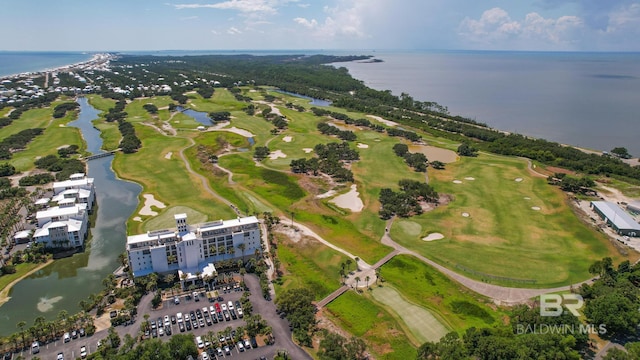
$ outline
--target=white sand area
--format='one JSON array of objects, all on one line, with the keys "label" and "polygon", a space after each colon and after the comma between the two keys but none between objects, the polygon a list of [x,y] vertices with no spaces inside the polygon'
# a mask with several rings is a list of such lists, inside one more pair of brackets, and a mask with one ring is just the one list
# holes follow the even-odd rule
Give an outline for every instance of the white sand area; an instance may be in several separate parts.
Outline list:
[{"label": "white sand area", "polygon": [[254,135],[250,132],[246,130],[237,128],[235,126],[230,128],[225,129],[221,129],[224,130],[229,131],[240,135],[246,137],[254,137]]},{"label": "white sand area", "polygon": [[537,206],[533,206],[532,208],[531,206],[531,209],[537,211],[541,210],[541,208]]},{"label": "white sand area", "polygon": [[320,199],[325,198],[331,197],[337,193],[335,190],[330,190],[322,194],[317,195],[316,198]]},{"label": "white sand area", "polygon": [[462,184],[462,181],[460,180],[453,180],[453,183],[458,184]]},{"label": "white sand area", "polygon": [[311,148],[303,148],[302,150],[306,153],[310,153],[314,150]]},{"label": "white sand area", "polygon": [[276,150],[271,152],[270,151],[269,157],[271,160],[275,160],[279,158],[285,158],[288,156],[280,150]]},{"label": "white sand area", "polygon": [[168,152],[164,157],[166,159],[170,160],[172,156],[172,152]]},{"label": "white sand area", "polygon": [[142,222],[143,221],[141,217],[137,216],[133,218],[133,221],[140,222]]},{"label": "white sand area", "polygon": [[143,207],[139,212],[140,215],[147,216],[154,216],[158,215],[158,213],[152,210],[152,206],[156,207],[161,209],[166,207],[165,204],[155,199],[153,194],[144,194],[143,196],[145,199],[145,203]]},{"label": "white sand area", "polygon": [[381,117],[373,115],[367,115],[367,117],[374,119],[384,124],[385,125],[392,127],[397,126],[397,123],[392,121],[387,120]]},{"label": "white sand area", "polygon": [[518,182],[522,182],[523,180],[523,178],[516,178],[515,181]]},{"label": "white sand area", "polygon": [[357,145],[357,149],[358,148],[364,149],[369,147],[369,145],[362,143],[358,143]]},{"label": "white sand area", "polygon": [[529,197],[524,197],[525,200],[531,200],[531,198]]},{"label": "white sand area", "polygon": [[465,177],[464,179],[468,181],[473,181],[476,179],[473,177]]},{"label": "white sand area", "polygon": [[424,237],[423,236],[422,240],[427,241],[432,241],[439,240],[444,238],[444,235],[440,233],[431,233]]},{"label": "white sand area", "polygon": [[359,192],[357,192],[357,185],[352,183],[350,191],[344,194],[338,196],[331,200],[330,202],[342,208],[351,210],[353,212],[360,212],[364,207],[363,203],[359,196]]},{"label": "white sand area", "polygon": [[464,217],[470,217],[470,214],[466,212],[463,212],[461,215]]},{"label": "white sand area", "polygon": [[285,142],[291,142],[293,138],[292,136],[286,136],[281,139]]}]

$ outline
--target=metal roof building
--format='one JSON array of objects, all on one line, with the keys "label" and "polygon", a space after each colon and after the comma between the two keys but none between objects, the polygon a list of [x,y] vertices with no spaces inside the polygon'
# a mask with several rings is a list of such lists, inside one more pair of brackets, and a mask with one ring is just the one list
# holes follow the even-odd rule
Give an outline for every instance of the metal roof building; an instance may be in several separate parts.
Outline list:
[{"label": "metal roof building", "polygon": [[591,206],[598,215],[613,229],[619,234],[634,237],[640,236],[640,225],[625,211],[616,204],[612,202],[600,201],[592,201]]}]

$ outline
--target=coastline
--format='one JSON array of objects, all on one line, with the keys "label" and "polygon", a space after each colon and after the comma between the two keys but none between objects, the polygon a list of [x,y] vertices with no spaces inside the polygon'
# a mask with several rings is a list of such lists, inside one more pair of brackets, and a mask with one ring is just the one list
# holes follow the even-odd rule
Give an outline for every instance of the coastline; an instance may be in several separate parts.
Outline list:
[{"label": "coastline", "polygon": [[10,298],[8,295],[13,286],[27,277],[49,265],[55,260],[50,259],[46,262],[41,264],[35,268],[24,274],[18,278],[14,280],[1,290],[0,291],[0,307],[10,300]]},{"label": "coastline", "polygon": [[25,76],[36,75],[40,75],[48,73],[53,72],[67,71],[82,67],[91,66],[107,62],[111,59],[115,57],[115,55],[111,53],[94,53],[91,58],[87,60],[64,65],[55,67],[52,67],[34,71],[27,71],[23,72],[4,75],[0,75],[0,79],[8,79]]}]

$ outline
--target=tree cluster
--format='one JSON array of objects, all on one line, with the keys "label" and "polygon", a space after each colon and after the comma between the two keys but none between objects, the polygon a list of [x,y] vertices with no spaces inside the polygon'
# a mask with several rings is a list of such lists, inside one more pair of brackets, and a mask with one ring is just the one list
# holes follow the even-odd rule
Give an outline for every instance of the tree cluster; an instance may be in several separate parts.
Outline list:
[{"label": "tree cluster", "polygon": [[145,104],[144,103],[143,107],[148,113],[153,115],[158,113],[158,108],[156,105],[149,103]]},{"label": "tree cluster", "polygon": [[396,192],[388,188],[382,188],[380,192],[379,199],[382,208],[379,211],[379,216],[383,219],[389,219],[395,215],[402,217],[409,217],[413,215],[417,215],[423,212],[420,202],[427,202],[436,203],[439,199],[439,194],[429,185],[425,183],[413,180],[404,179],[399,181],[400,191]]},{"label": "tree cluster", "polygon": [[269,148],[265,146],[256,146],[254,150],[254,154],[253,156],[257,161],[261,161],[265,159],[269,156],[270,152]]},{"label": "tree cluster", "polygon": [[38,174],[27,176],[20,178],[19,183],[20,186],[27,186],[42,185],[50,183],[56,180],[55,179],[54,176],[49,173],[41,173]]},{"label": "tree cluster", "polygon": [[464,142],[457,148],[457,153],[461,156],[473,157],[477,156],[477,149],[465,142]]},{"label": "tree cluster", "polygon": [[79,146],[74,144],[64,147],[58,149],[58,155],[62,158],[67,158],[71,155],[76,154],[78,153],[79,147]]},{"label": "tree cluster", "polygon": [[344,141],[353,141],[357,139],[356,135],[352,131],[346,130],[341,130],[335,126],[329,124],[324,122],[322,122],[317,125],[318,130],[323,134],[328,135],[336,135],[340,139]]},{"label": "tree cluster", "polygon": [[302,344],[306,346],[311,346],[311,335],[315,328],[315,313],[316,309],[312,302],[314,299],[314,294],[309,288],[296,288],[286,290],[276,298],[276,304],[279,311],[283,312],[292,327],[294,338]]},{"label": "tree cluster", "polygon": [[593,188],[596,184],[591,178],[587,176],[576,178],[563,173],[555,173],[554,175],[547,178],[547,183],[554,185],[558,185],[563,191],[570,192],[577,194],[585,194],[591,192],[591,188]]},{"label": "tree cluster", "polygon": [[14,166],[9,163],[3,163],[1,164],[0,165],[0,177],[5,177],[13,175],[16,173],[16,170]]},{"label": "tree cluster", "polygon": [[420,153],[412,153],[408,151],[408,146],[405,144],[399,143],[393,146],[393,150],[396,155],[403,158],[407,164],[411,167],[417,172],[426,172],[428,163],[428,160],[424,154]]},{"label": "tree cluster", "polygon": [[61,118],[65,116],[67,112],[67,111],[71,111],[75,110],[79,108],[79,104],[76,102],[66,102],[56,106],[54,109],[53,116],[55,118]]},{"label": "tree cluster", "polygon": [[39,128],[35,128],[33,129],[26,129],[19,132],[15,134],[10,135],[2,140],[0,143],[0,159],[9,159],[12,157],[12,153],[16,151],[23,150],[29,142],[30,142],[37,136],[43,133],[45,129]]},{"label": "tree cluster", "polygon": [[0,128],[2,128],[11,124],[13,120],[11,118],[5,117],[1,117],[0,120]]},{"label": "tree cluster", "polygon": [[68,179],[71,174],[78,173],[86,173],[86,168],[85,163],[77,159],[61,159],[54,155],[49,155],[34,161],[35,166],[40,169],[46,170],[52,172],[56,172],[56,179],[60,181]]},{"label": "tree cluster", "polygon": [[365,342],[361,339],[356,337],[352,337],[348,340],[338,334],[329,332],[321,339],[319,346],[318,356],[320,360],[363,360],[368,359]]},{"label": "tree cluster", "polygon": [[290,164],[292,172],[305,174],[312,172],[314,176],[320,172],[324,173],[341,182],[349,182],[353,181],[353,173],[344,167],[344,161],[354,161],[359,159],[359,153],[349,147],[348,143],[344,142],[340,143],[318,144],[314,147],[314,152],[319,157],[308,159],[303,158],[292,160]]},{"label": "tree cluster", "polygon": [[209,99],[213,95],[215,90],[213,87],[209,86],[201,86],[196,90],[198,94],[204,98],[205,99]]},{"label": "tree cluster", "polygon": [[211,112],[208,114],[211,119],[213,122],[228,121],[230,120],[231,116],[230,112],[226,111],[222,111],[218,112]]}]

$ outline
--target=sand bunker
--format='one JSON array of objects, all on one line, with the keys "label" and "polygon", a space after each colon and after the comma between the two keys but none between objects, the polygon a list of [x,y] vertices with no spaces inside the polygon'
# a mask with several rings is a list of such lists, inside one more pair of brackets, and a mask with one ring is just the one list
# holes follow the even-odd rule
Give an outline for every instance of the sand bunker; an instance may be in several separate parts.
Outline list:
[{"label": "sand bunker", "polygon": [[369,146],[369,145],[361,143],[358,143],[357,146],[357,148],[362,148],[362,149],[370,147]]},{"label": "sand bunker", "polygon": [[470,214],[466,212],[463,212],[461,215],[464,217],[470,217]]},{"label": "sand bunker", "polygon": [[357,192],[357,185],[353,184],[352,183],[350,191],[344,194],[338,196],[331,200],[330,202],[342,208],[348,209],[354,212],[360,212],[364,207],[363,203],[359,196],[359,192]]},{"label": "sand bunker", "polygon": [[541,208],[537,206],[533,206],[532,208],[531,206],[531,209],[537,211],[541,210]]},{"label": "sand bunker", "polygon": [[269,157],[271,160],[275,160],[279,158],[285,158],[288,156],[280,150],[276,150],[271,152],[270,151]]},{"label": "sand bunker", "polygon": [[143,221],[141,217],[137,216],[133,218],[133,221],[140,222],[142,222]]},{"label": "sand bunker", "polygon": [[392,127],[397,125],[397,123],[382,118],[378,116],[372,115],[367,115],[367,117],[374,119],[384,124],[385,125]]},{"label": "sand bunker", "polygon": [[525,200],[531,200],[531,198],[529,197],[524,197]]},{"label": "sand bunker", "polygon": [[523,178],[516,178],[515,181],[518,182],[522,182],[523,180]]},{"label": "sand bunker", "polygon": [[47,312],[53,309],[55,303],[59,302],[64,297],[60,296],[59,296],[54,297],[49,299],[45,298],[41,298],[37,305],[37,309],[41,312]]},{"label": "sand bunker", "polygon": [[172,156],[172,152],[168,152],[165,156],[164,158],[170,160]]},{"label": "sand bunker", "polygon": [[240,135],[246,137],[254,137],[254,135],[250,132],[246,130],[237,128],[235,127],[230,127],[232,128],[220,129],[222,130],[232,132]]},{"label": "sand bunker", "polygon": [[460,180],[453,180],[453,183],[457,184],[461,184],[463,182]]},{"label": "sand bunker", "polygon": [[476,179],[473,177],[465,177],[464,179],[468,181],[473,181]]},{"label": "sand bunker", "polygon": [[291,142],[293,138],[291,137],[293,136],[286,136],[281,139],[285,142]]},{"label": "sand bunker", "polygon": [[431,233],[427,236],[422,238],[422,240],[427,241],[432,241],[439,240],[444,238],[444,235],[440,233]]},{"label": "sand bunker", "polygon": [[320,199],[325,198],[331,197],[337,193],[335,190],[330,190],[322,194],[317,195],[316,198]]},{"label": "sand bunker", "polygon": [[166,208],[165,204],[155,199],[153,194],[144,194],[143,196],[145,199],[145,203],[143,207],[139,212],[140,215],[147,216],[155,216],[159,214],[151,209],[152,206],[159,208]]},{"label": "sand bunker", "polygon": [[445,163],[451,163],[457,161],[457,155],[454,151],[433,146],[425,145],[409,145],[409,151],[415,153],[422,153],[426,156],[429,161],[439,161]]},{"label": "sand bunker", "polygon": [[314,150],[311,148],[303,148],[302,150],[306,153],[310,153]]}]

